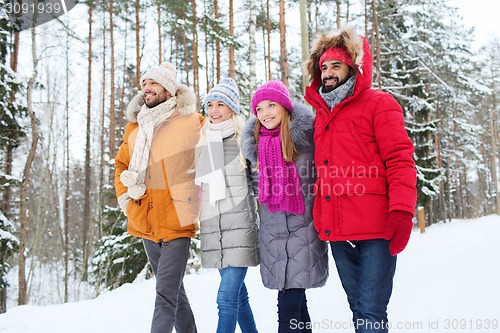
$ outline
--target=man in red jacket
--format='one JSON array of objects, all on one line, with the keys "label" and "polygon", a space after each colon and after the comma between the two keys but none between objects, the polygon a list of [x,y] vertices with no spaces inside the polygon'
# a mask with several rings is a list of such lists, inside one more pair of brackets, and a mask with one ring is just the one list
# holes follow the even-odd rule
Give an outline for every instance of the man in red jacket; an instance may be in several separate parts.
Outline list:
[{"label": "man in red jacket", "polygon": [[344,28],[334,35],[319,35],[316,39],[306,66],[312,82],[306,89],[305,99],[317,110],[314,128],[315,160],[318,175],[316,196],[313,211],[314,223],[321,239],[330,242],[339,275],[351,308],[356,332],[388,332],[387,305],[391,295],[396,263],[396,255],[402,251],[408,242],[413,225],[412,220],[416,203],[416,169],[412,156],[414,148],[405,128],[402,108],[389,93],[371,89],[372,77],[372,56],[366,38],[357,34],[353,28]]}]

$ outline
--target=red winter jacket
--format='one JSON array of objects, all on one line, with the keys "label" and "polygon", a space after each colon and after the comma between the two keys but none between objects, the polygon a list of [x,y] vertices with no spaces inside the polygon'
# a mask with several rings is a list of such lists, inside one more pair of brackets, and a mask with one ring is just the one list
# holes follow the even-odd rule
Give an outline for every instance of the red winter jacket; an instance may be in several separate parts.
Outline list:
[{"label": "red winter jacket", "polygon": [[[405,211],[413,214],[416,203],[416,168],[412,157],[414,146],[405,129],[402,108],[390,94],[380,91],[371,89],[372,71],[372,57],[367,40],[360,35],[339,41],[325,36],[317,42],[309,60],[308,69],[313,80],[311,86],[307,87],[305,98],[317,111],[314,127],[315,161],[318,177],[313,213],[314,223],[321,239],[334,241],[347,240],[362,240],[382,238],[387,227],[389,212],[396,210]],[[355,50],[356,37],[359,45],[357,54],[351,52],[357,75],[353,95],[336,105],[332,112],[318,92],[321,84],[318,58],[327,48],[341,42],[345,43],[349,50]]]}]

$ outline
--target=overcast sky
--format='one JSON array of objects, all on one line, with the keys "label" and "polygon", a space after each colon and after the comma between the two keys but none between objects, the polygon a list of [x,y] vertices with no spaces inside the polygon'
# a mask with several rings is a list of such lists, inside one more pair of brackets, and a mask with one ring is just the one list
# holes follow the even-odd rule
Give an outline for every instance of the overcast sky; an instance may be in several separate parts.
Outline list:
[{"label": "overcast sky", "polygon": [[451,0],[450,2],[459,8],[464,18],[464,23],[468,26],[476,26],[476,36],[478,44],[481,45],[485,44],[489,41],[496,37],[500,39],[500,25],[498,21],[498,14],[500,11],[500,1],[496,0]]}]

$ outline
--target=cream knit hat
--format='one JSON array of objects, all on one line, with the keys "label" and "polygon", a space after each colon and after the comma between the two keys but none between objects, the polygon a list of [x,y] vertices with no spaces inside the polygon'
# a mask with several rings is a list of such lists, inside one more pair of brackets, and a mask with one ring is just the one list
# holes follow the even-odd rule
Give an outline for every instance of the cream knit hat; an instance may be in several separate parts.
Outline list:
[{"label": "cream knit hat", "polygon": [[176,71],[175,66],[168,62],[163,62],[161,65],[150,68],[148,71],[141,76],[140,80],[141,88],[144,80],[149,79],[153,80],[161,84],[172,96],[176,95],[177,88]]}]

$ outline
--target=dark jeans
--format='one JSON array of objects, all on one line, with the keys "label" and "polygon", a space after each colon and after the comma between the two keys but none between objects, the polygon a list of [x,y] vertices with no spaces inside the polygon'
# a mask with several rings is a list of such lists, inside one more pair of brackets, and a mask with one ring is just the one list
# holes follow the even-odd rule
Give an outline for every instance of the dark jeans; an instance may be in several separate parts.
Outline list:
[{"label": "dark jeans", "polygon": [[278,333],[310,333],[313,331],[309,328],[310,324],[310,317],[308,311],[305,289],[301,288],[295,289],[286,289],[278,292],[278,318],[279,324]]},{"label": "dark jeans", "polygon": [[172,333],[174,326],[177,333],[197,333],[195,321],[183,283],[183,279],[189,254],[190,238],[179,238],[170,241],[157,243],[144,239],[143,242],[148,258],[150,264],[156,277],[156,295],[155,306],[151,329],[151,333]]},{"label": "dark jeans", "polygon": [[353,321],[356,333],[388,333],[387,322],[387,307],[392,293],[393,281],[396,265],[396,257],[391,255],[389,251],[389,241],[381,239],[347,242],[343,241],[330,243],[332,252],[340,279],[347,296],[349,304],[353,314]]}]

